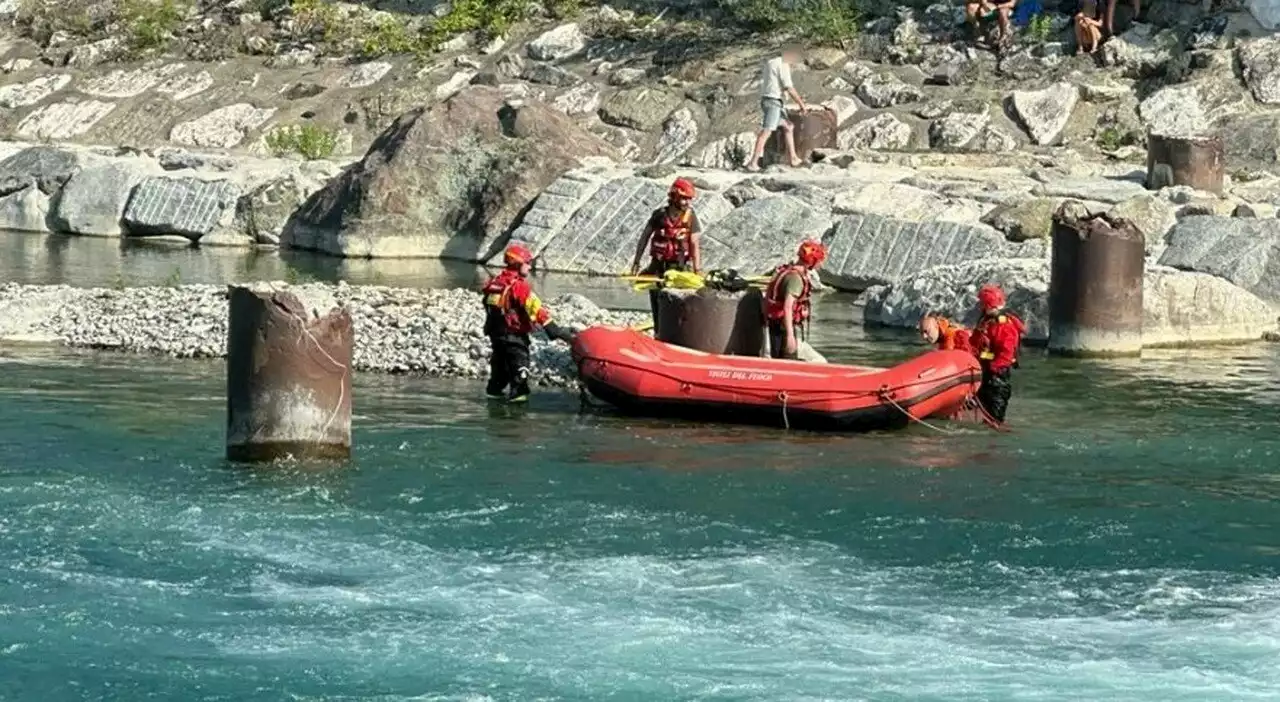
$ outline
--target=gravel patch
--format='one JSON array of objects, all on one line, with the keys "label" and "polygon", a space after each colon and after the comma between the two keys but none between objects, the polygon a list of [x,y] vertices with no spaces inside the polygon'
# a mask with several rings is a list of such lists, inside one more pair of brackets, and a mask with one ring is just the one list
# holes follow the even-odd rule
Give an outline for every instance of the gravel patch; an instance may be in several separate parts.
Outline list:
[{"label": "gravel patch", "polygon": [[[167,355],[178,358],[225,358],[228,308],[226,285],[198,285],[113,289],[9,284],[0,285],[0,339],[47,340],[75,347]],[[487,378],[490,348],[482,332],[483,310],[478,292],[463,289],[429,290],[368,286],[310,284],[293,286],[275,282],[274,286],[295,291],[306,304],[330,300],[349,309],[355,326],[355,367],[360,371],[470,378]],[[644,313],[617,313],[604,310],[583,296],[571,294],[547,301],[556,322],[573,330],[600,324],[635,325],[648,320]],[[568,347],[537,333],[533,339],[533,379],[540,385],[570,386],[576,381]]]}]

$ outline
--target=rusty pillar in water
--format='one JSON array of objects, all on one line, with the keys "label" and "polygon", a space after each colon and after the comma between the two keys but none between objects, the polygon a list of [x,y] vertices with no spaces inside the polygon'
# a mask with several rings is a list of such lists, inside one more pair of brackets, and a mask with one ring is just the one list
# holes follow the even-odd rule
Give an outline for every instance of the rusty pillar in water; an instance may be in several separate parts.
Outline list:
[{"label": "rusty pillar in water", "polygon": [[1053,218],[1051,277],[1049,291],[1049,352],[1056,356],[1137,356],[1142,347],[1144,260],[1145,238],[1132,222],[1102,213],[1090,213],[1081,202],[1068,200],[1060,206]]},{"label": "rusty pillar in water", "polygon": [[655,338],[660,341],[709,353],[745,356],[762,356],[766,337],[762,293],[753,287],[739,292],[719,291],[704,287],[698,290],[664,289],[656,292]]},{"label": "rusty pillar in water", "polygon": [[1185,186],[1219,195],[1223,194],[1225,165],[1224,144],[1222,136],[1190,137],[1177,137],[1154,134],[1148,134],[1148,146],[1146,188],[1156,190],[1170,186]]},{"label": "rusty pillar in water", "polygon": [[350,455],[351,435],[353,328],[350,313],[337,307],[315,316],[295,294],[262,286],[230,286],[227,361],[227,419],[226,456],[233,461],[268,461],[291,456],[295,458],[345,458]]}]

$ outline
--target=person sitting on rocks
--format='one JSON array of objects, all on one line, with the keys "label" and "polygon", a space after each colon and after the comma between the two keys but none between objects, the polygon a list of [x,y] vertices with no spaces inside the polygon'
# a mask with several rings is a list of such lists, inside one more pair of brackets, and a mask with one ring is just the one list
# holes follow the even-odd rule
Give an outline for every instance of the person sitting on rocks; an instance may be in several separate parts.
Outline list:
[{"label": "person sitting on rocks", "polygon": [[981,32],[980,23],[994,15],[997,21],[998,30],[996,39],[997,45],[1004,45],[1012,41],[1012,15],[1018,0],[966,0],[965,8],[966,20],[970,27],[976,42],[980,37]]},{"label": "person sitting on rocks", "polygon": [[799,351],[799,338],[803,333],[811,313],[811,299],[812,286],[809,276],[810,272],[817,269],[826,258],[826,248],[818,241],[804,241],[798,247],[796,262],[776,267],[764,293],[765,313],[769,337],[770,353],[773,358],[797,360]]},{"label": "person sitting on rocks", "polygon": [[[639,274],[661,277],[669,270],[700,272],[700,256],[699,237],[701,230],[699,221],[691,205],[696,193],[693,183],[685,178],[676,178],[669,191],[667,204],[652,213],[638,242],[631,268],[632,275]],[[650,254],[650,263],[642,272],[639,268],[640,261],[647,248]]]},{"label": "person sitting on rocks", "polygon": [[530,363],[530,333],[540,326],[550,338],[572,343],[572,333],[552,322],[549,310],[544,306],[527,281],[533,258],[530,250],[519,244],[511,244],[504,253],[505,270],[488,281],[482,290],[486,314],[483,331],[491,342],[490,375],[486,388],[486,396],[491,399],[519,402],[527,401],[530,391],[529,383]]},{"label": "person sitting on rocks", "polygon": [[919,326],[922,339],[926,342],[933,345],[939,350],[956,350],[968,352],[973,352],[970,343],[970,332],[962,326],[958,325],[939,313],[932,312],[923,316]]},{"label": "person sitting on rocks", "polygon": [[1098,50],[1102,35],[1102,28],[1103,22],[1098,17],[1098,7],[1097,0],[1081,0],[1080,9],[1074,17],[1075,33],[1078,50],[1093,55]]},{"label": "person sitting on rocks", "polygon": [[781,127],[790,164],[793,168],[802,165],[795,148],[793,124],[785,116],[783,99],[784,93],[795,101],[802,113],[808,110],[806,104],[794,87],[791,76],[790,66],[800,60],[800,51],[798,47],[792,46],[785,49],[781,55],[762,62],[760,96],[762,119],[752,154],[742,166],[749,171],[759,171],[761,159],[770,136]]}]

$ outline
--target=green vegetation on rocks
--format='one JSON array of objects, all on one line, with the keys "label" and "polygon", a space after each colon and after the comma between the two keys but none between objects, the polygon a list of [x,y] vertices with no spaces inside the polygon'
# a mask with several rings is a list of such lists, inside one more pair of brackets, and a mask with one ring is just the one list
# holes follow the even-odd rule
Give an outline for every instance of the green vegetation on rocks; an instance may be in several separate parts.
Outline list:
[{"label": "green vegetation on rocks", "polygon": [[337,134],[318,125],[309,123],[298,125],[279,126],[265,135],[266,144],[273,154],[278,157],[290,154],[298,154],[308,160],[326,159],[334,154],[337,144]]},{"label": "green vegetation on rocks", "polygon": [[856,36],[863,16],[860,0],[796,0],[790,3],[780,3],[775,0],[720,0],[719,6],[730,18],[751,29],[770,32],[779,31],[794,33],[808,41],[824,44],[843,44]]},{"label": "green vegetation on rocks", "polygon": [[129,48],[139,52],[164,49],[189,10],[188,6],[175,0],[121,0],[118,11],[121,20],[129,35]]}]

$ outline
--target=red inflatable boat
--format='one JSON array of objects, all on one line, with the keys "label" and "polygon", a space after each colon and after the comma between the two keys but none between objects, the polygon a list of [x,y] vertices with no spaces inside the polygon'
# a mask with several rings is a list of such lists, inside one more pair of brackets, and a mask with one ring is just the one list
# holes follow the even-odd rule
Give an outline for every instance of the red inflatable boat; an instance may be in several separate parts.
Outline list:
[{"label": "red inflatable boat", "polygon": [[932,351],[889,369],[810,363],[743,356],[718,356],[664,343],[631,329],[599,326],[585,330],[576,336],[573,351],[581,379],[591,394],[625,412],[655,416],[763,424],[810,429],[858,431],[903,427],[913,418],[945,417],[956,412],[970,395],[976,393],[981,380],[980,366],[972,354],[956,351]]}]

